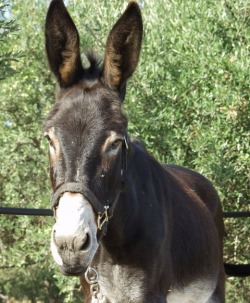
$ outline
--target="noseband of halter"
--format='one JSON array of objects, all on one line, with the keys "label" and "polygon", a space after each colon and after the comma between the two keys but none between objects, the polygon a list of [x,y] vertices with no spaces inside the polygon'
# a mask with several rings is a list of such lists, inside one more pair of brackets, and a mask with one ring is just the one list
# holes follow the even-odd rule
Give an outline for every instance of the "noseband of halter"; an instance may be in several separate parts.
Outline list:
[{"label": "noseband of halter", "polygon": [[[84,183],[72,182],[62,184],[52,195],[51,198],[51,206],[54,210],[58,206],[60,198],[65,192],[75,193],[79,193],[83,195],[88,201],[91,205],[94,211],[97,215],[97,226],[99,231],[103,231],[104,236],[106,234],[107,224],[112,216],[119,197],[121,192],[121,190],[118,191],[114,199],[109,204],[103,205],[91,190]],[[124,173],[127,169],[127,159],[128,145],[127,136],[124,136],[122,147],[121,164],[121,175],[123,178]]]}]

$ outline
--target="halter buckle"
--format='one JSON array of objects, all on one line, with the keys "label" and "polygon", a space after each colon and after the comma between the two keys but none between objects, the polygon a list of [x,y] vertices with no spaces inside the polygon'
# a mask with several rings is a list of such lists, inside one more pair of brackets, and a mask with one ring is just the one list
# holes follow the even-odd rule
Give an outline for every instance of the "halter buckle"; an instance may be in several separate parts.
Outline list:
[{"label": "halter buckle", "polygon": [[105,209],[103,213],[102,214],[100,213],[98,214],[97,223],[98,230],[102,230],[104,224],[107,223],[108,223],[110,216],[109,218],[108,212],[109,206],[104,206],[104,210]]}]

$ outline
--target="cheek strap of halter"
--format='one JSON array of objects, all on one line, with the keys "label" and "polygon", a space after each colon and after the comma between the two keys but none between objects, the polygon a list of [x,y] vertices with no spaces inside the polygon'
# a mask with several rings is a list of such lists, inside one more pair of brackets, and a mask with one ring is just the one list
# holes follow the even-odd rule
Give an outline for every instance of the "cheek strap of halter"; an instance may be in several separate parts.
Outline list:
[{"label": "cheek strap of halter", "polygon": [[124,173],[127,169],[127,155],[129,147],[128,144],[128,139],[126,134],[124,137],[124,139],[122,145],[122,153],[121,158],[122,156],[121,162],[122,160],[121,165],[121,175],[123,178]]}]

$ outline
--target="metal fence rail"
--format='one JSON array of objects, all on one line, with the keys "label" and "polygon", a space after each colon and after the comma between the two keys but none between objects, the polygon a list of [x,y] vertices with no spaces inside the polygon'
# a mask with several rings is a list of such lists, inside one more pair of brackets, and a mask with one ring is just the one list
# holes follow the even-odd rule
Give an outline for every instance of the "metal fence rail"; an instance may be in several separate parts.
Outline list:
[{"label": "metal fence rail", "polygon": [[223,217],[226,218],[245,218],[250,217],[250,211],[243,211],[245,212],[241,211],[243,212],[223,212]]},{"label": "metal fence rail", "polygon": [[53,216],[53,211],[50,209],[42,209],[24,208],[16,208],[4,207],[0,207],[0,214],[11,215],[20,215],[37,216]]},{"label": "metal fence rail", "polygon": [[[53,216],[53,211],[50,209],[44,209],[24,208],[18,208],[4,207],[0,207],[0,214],[11,215],[19,215],[38,216]],[[223,212],[224,219],[225,218],[243,218],[250,217],[250,211],[245,211],[243,212]]]},{"label": "metal fence rail", "polygon": [[[17,215],[38,216],[53,216],[53,211],[50,209],[45,209],[23,208],[16,208],[4,207],[0,207],[0,214],[9,215]],[[250,276],[250,264],[225,264],[225,268],[228,275],[241,277],[245,277]],[[224,219],[225,218],[245,218],[250,217],[250,211],[246,211],[244,212],[223,212]]]}]

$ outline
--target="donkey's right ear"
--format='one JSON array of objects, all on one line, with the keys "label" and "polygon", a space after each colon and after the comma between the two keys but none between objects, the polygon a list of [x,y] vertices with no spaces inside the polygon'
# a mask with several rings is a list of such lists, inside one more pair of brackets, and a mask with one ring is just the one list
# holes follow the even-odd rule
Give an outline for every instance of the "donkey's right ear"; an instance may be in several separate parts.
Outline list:
[{"label": "donkey's right ear", "polygon": [[68,12],[62,0],[52,0],[47,14],[45,30],[46,46],[47,55],[50,66],[58,81],[61,87],[66,87],[75,83],[80,79],[83,73],[83,69],[80,55],[79,40],[79,35],[75,25]]}]

